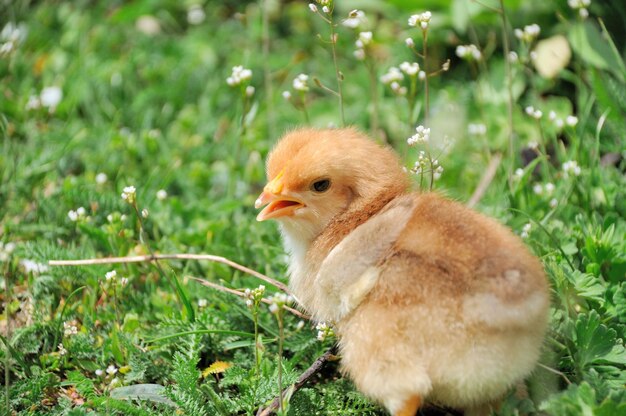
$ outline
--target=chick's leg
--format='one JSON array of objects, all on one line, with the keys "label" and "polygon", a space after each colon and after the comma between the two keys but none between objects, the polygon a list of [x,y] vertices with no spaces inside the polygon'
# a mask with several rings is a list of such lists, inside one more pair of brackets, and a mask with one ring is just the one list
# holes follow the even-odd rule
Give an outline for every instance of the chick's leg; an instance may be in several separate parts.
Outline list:
[{"label": "chick's leg", "polygon": [[417,395],[413,395],[409,399],[405,401],[401,408],[397,410],[394,414],[394,416],[415,416],[421,404],[421,398]]}]

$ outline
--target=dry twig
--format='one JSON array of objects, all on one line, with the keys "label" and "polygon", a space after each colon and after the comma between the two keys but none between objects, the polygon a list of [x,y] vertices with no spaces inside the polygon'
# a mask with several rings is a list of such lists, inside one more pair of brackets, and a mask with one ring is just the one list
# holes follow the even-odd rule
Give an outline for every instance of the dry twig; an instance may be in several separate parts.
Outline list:
[{"label": "dry twig", "polygon": [[154,255],[149,255],[125,257],[113,257],[92,259],[70,260],[51,260],[47,263],[51,266],[73,266],[103,264],[126,263],[149,262],[160,260],[205,260],[224,264],[258,278],[288,294],[293,295],[286,285],[261,273],[223,257],[209,254],[156,254]]},{"label": "dry twig", "polygon": [[[299,389],[314,375],[320,371],[324,364],[334,358],[335,351],[335,347],[332,347],[311,364],[309,368],[303,372],[294,384],[291,390],[291,394]],[[281,398],[277,396],[266,409],[259,408],[257,412],[257,416],[268,416],[279,408],[279,405]],[[285,394],[289,389],[283,392],[283,398]]]}]

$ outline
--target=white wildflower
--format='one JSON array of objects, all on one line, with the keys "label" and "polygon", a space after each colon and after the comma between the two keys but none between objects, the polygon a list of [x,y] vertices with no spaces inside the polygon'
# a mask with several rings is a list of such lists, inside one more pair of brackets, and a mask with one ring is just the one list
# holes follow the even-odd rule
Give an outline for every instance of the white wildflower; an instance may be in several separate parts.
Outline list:
[{"label": "white wildflower", "polygon": [[250,97],[254,95],[255,91],[255,87],[251,86],[247,86],[245,90],[245,92],[246,96]]},{"label": "white wildflower", "polygon": [[517,63],[519,59],[518,55],[515,51],[511,51],[510,53],[509,51],[508,58],[509,62],[513,63]]},{"label": "white wildflower", "polygon": [[531,230],[531,223],[526,223],[522,228],[522,233],[521,231],[520,237],[524,238],[528,238]]},{"label": "white wildflower", "polygon": [[111,223],[113,222],[113,216],[112,214],[108,214],[107,217],[106,216],[108,222]]},{"label": "white wildflower", "polygon": [[128,284],[129,280],[127,277],[122,277],[120,280],[120,285],[124,287],[125,286]]},{"label": "white wildflower", "polygon": [[387,73],[383,75],[380,77],[380,81],[384,84],[390,84],[395,81],[397,82],[402,80],[405,78],[404,77],[401,71],[396,67],[390,67]]},{"label": "white wildflower", "polygon": [[360,32],[359,35],[358,40],[361,41],[362,45],[366,45],[365,46],[370,44],[373,38],[373,35],[371,31],[366,31],[368,32]]},{"label": "white wildflower", "polygon": [[540,26],[536,24],[526,25],[523,29],[514,29],[514,33],[516,37],[524,42],[530,43],[538,37],[540,33]]},{"label": "white wildflower", "polygon": [[141,216],[144,218],[148,218],[149,214],[149,213],[148,209],[144,208],[141,212]]},{"label": "white wildflower", "polygon": [[433,179],[436,180],[440,179],[444,171],[444,168],[441,166],[436,166],[438,167],[434,168],[433,175]]},{"label": "white wildflower", "polygon": [[65,322],[63,323],[64,331],[64,335],[67,336],[75,335],[79,332],[78,331],[77,327],[74,322]]},{"label": "white wildflower", "polygon": [[544,194],[543,193],[544,190],[542,185],[540,184],[535,184],[533,187],[533,192],[538,195]]},{"label": "white wildflower", "polygon": [[563,119],[559,118],[554,121],[555,126],[559,129],[559,130],[563,128],[564,124],[564,123]]},{"label": "white wildflower", "polygon": [[305,323],[303,320],[301,320],[297,323],[296,328],[296,330],[300,330],[304,327]]},{"label": "white wildflower", "polygon": [[553,209],[557,207],[558,205],[558,200],[556,198],[552,198],[549,202],[549,206]]},{"label": "white wildflower", "polygon": [[208,300],[203,298],[198,300],[198,307],[201,308],[205,308],[208,304]]},{"label": "white wildflower", "polygon": [[42,90],[40,94],[40,101],[42,106],[49,108],[52,112],[57,106],[61,101],[63,94],[61,89],[57,86],[50,86],[52,87],[47,87]]},{"label": "white wildflower", "polygon": [[408,25],[412,27],[419,26],[423,30],[428,29],[432,16],[431,11],[427,11],[420,14],[416,14],[411,16],[408,20]]},{"label": "white wildflower", "polygon": [[270,303],[269,308],[271,313],[275,314],[282,310],[289,303],[293,302],[292,296],[282,293],[278,293],[269,298]]},{"label": "white wildflower", "polygon": [[95,375],[99,377],[101,377],[104,373],[105,372],[101,369],[97,369],[96,371],[95,369]]},{"label": "white wildflower", "polygon": [[430,136],[430,132],[431,132],[430,128],[426,128],[422,125],[419,125],[416,129],[416,134],[415,134],[407,139],[408,146],[412,146],[418,143],[428,143]]},{"label": "white wildflower", "polygon": [[68,217],[70,220],[71,221],[76,222],[78,219],[78,213],[76,211],[72,210],[71,209],[68,213]]},{"label": "white wildflower", "polygon": [[360,26],[366,22],[365,12],[355,9],[350,12],[347,19],[343,20],[342,24],[346,27],[354,29],[358,28]]},{"label": "white wildflower", "polygon": [[406,38],[405,41],[406,46],[410,48],[414,48],[415,47],[415,43],[413,39],[409,37],[410,38]]},{"label": "white wildflower", "polygon": [[103,184],[107,182],[108,178],[106,174],[104,173],[99,173],[95,176],[95,180],[97,184]]},{"label": "white wildflower", "polygon": [[552,110],[548,112],[548,119],[551,121],[555,121],[557,117],[556,113]]},{"label": "white wildflower", "polygon": [[315,13],[318,12],[318,9],[316,5],[312,3],[308,3],[310,4],[308,6],[311,11]]},{"label": "white wildflower", "polygon": [[116,280],[115,279],[117,275],[117,272],[114,270],[105,273],[105,277],[106,281]]},{"label": "white wildflower", "polygon": [[161,201],[166,199],[168,195],[166,190],[162,189],[161,189],[157,191],[156,196],[158,200],[162,200]]},{"label": "white wildflower", "polygon": [[418,63],[415,62],[411,63],[405,61],[400,64],[400,69],[406,74],[410,76],[414,76],[420,71],[420,67]]},{"label": "white wildflower", "polygon": [[199,4],[193,4],[187,11],[187,22],[192,25],[198,25],[205,21],[206,15],[204,9]]},{"label": "white wildflower", "polygon": [[575,127],[578,123],[578,119],[576,116],[570,115],[566,117],[565,122],[569,127]]},{"label": "white wildflower", "polygon": [[137,20],[135,24],[136,29],[146,35],[151,36],[158,35],[161,31],[161,27],[159,21],[156,17],[149,15],[141,15]]},{"label": "white wildflower", "polygon": [[577,162],[573,160],[571,160],[562,164],[562,169],[566,177],[570,176],[568,175],[579,176],[581,173],[581,169]]},{"label": "white wildflower", "polygon": [[555,189],[555,185],[552,183],[549,182],[545,184],[544,188],[545,192],[548,196],[552,195]]},{"label": "white wildflower", "polygon": [[290,100],[291,98],[291,92],[286,90],[282,92],[282,97],[286,100]]},{"label": "white wildflower", "polygon": [[293,80],[292,85],[294,89],[295,90],[305,92],[309,90],[308,81],[309,76],[305,74],[300,74]]},{"label": "white wildflower", "polygon": [[482,54],[476,45],[472,44],[467,45],[461,45],[457,46],[456,51],[456,55],[460,58],[469,61],[478,61],[482,58]]},{"label": "white wildflower", "polygon": [[27,259],[20,260],[20,264],[23,268],[26,273],[32,273],[39,274],[47,272],[50,268],[45,264],[39,263],[35,261]]},{"label": "white wildflower", "polygon": [[113,375],[117,373],[118,369],[113,365],[109,365],[106,370],[106,373],[110,375]]},{"label": "white wildflower", "polygon": [[426,79],[426,75],[425,71],[420,71],[418,74],[418,78],[421,82],[422,81]]},{"label": "white wildflower", "polygon": [[134,203],[136,199],[136,188],[133,186],[126,186],[128,187],[124,187],[121,197],[130,204],[134,204]]},{"label": "white wildflower", "polygon": [[330,13],[330,10],[328,6],[323,6],[322,9],[323,12],[327,14]]},{"label": "white wildflower", "polygon": [[67,351],[62,343],[61,343],[58,345],[59,355],[63,356],[67,354]]},{"label": "white wildflower", "polygon": [[80,217],[85,217],[86,215],[86,211],[84,207],[79,207],[76,211],[77,215]]},{"label": "white wildflower", "polygon": [[320,341],[324,341],[326,338],[331,337],[335,335],[333,329],[330,325],[325,322],[321,322],[316,325],[316,330],[318,331],[317,335],[317,339]]},{"label": "white wildflower", "polygon": [[37,109],[41,107],[41,102],[39,97],[35,95],[31,95],[28,100],[25,107],[26,110],[30,110]]},{"label": "white wildflower", "polygon": [[244,82],[249,80],[252,76],[252,71],[243,67],[244,66],[238,65],[240,66],[233,66],[231,76],[226,79],[227,83],[230,87],[239,85]]},{"label": "white wildflower", "polygon": [[471,135],[485,135],[487,131],[485,124],[479,123],[475,123],[477,124],[470,123],[468,126],[468,133]]},{"label": "white wildflower", "polygon": [[521,179],[524,175],[524,170],[520,168],[517,168],[514,173],[515,178],[517,179]]}]

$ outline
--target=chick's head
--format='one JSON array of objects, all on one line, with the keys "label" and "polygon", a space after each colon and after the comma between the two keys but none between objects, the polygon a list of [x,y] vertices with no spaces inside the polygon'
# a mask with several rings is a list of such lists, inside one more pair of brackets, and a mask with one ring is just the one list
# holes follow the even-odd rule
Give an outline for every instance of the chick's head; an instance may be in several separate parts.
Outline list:
[{"label": "chick's head", "polygon": [[391,150],[377,144],[354,129],[327,129],[323,130],[301,129],[286,134],[277,144],[270,154],[267,161],[268,183],[254,205],[258,208],[266,206],[257,216],[257,220],[277,219],[283,226],[296,229],[305,237],[311,238],[320,233],[332,218],[347,210],[367,203],[385,195],[396,195],[405,191],[408,186],[408,178],[402,169],[397,155]]}]

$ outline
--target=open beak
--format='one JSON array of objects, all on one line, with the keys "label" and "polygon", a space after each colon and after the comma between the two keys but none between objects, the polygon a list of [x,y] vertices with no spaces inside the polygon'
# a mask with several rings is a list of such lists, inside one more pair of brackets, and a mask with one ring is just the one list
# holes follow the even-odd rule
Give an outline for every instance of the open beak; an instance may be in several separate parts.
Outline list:
[{"label": "open beak", "polygon": [[255,208],[266,207],[257,215],[257,221],[262,221],[275,218],[292,215],[298,209],[305,206],[303,202],[296,198],[290,197],[282,194],[283,186],[282,176],[284,175],[282,170],[272,181],[267,184],[262,192],[255,202]]}]

